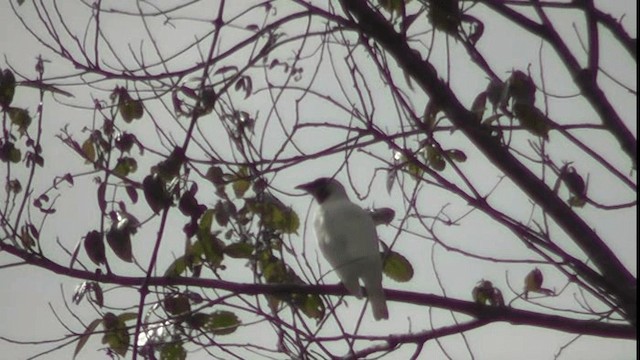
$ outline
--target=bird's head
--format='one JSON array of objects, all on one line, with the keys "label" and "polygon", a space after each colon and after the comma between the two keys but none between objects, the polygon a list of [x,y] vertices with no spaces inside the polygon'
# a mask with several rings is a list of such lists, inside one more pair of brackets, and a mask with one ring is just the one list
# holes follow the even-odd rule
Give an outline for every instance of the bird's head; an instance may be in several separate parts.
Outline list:
[{"label": "bird's head", "polygon": [[323,177],[315,180],[314,181],[296,186],[297,189],[301,189],[310,194],[315,198],[317,202],[321,204],[331,197],[337,196],[341,198],[345,198],[347,197],[345,189],[342,184],[338,181],[334,179],[330,178]]}]

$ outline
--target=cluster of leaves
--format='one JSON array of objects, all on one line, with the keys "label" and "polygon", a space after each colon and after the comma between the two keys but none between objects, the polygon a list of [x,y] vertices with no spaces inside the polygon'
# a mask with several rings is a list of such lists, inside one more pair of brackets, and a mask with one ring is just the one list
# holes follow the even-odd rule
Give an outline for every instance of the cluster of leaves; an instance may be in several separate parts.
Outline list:
[{"label": "cluster of leaves", "polygon": [[[8,69],[0,70],[0,109],[10,117],[12,127],[16,129],[18,137],[26,137],[26,146],[34,148],[34,151],[28,152],[29,162],[33,161],[42,167],[44,161],[40,153],[39,146],[35,146],[34,140],[28,136],[27,130],[33,121],[27,109],[11,106],[16,90],[17,85],[15,77],[12,71]],[[0,161],[4,163],[8,162],[13,163],[19,163],[22,159],[22,153],[17,144],[18,138],[11,129],[4,129],[5,136],[0,140]],[[19,182],[10,188],[14,189],[19,189]]]},{"label": "cluster of leaves", "polygon": [[[474,101],[472,109],[483,125],[490,125],[504,116],[510,119],[516,118],[522,127],[532,134],[545,140],[548,140],[548,134],[551,128],[551,121],[544,112],[535,106],[536,94],[537,88],[534,82],[530,76],[521,71],[517,70],[512,72],[511,76],[505,81],[494,80],[489,83],[485,91],[479,94]],[[492,114],[484,119],[484,116],[487,101],[492,105]],[[500,126],[493,128],[500,132]]]}]

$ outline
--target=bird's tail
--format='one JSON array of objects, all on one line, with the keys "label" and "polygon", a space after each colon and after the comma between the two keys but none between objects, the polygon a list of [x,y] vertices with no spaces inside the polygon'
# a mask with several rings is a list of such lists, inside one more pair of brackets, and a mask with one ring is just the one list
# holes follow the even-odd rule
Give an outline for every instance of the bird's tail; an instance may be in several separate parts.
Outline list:
[{"label": "bird's tail", "polygon": [[386,299],[382,285],[382,276],[381,271],[373,276],[364,278],[365,287],[367,292],[367,296],[371,304],[373,315],[375,320],[388,319],[388,310],[386,302]]}]

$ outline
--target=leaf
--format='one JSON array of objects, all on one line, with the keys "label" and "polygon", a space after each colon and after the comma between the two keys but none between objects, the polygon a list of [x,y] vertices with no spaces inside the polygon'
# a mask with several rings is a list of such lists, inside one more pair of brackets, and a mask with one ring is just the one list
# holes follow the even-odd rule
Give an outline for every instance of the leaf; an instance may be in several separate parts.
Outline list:
[{"label": "leaf", "polygon": [[485,89],[486,98],[492,105],[494,114],[497,108],[502,105],[506,104],[506,97],[505,99],[507,85],[500,81],[496,80],[492,80],[487,86],[486,91]]},{"label": "leaf", "polygon": [[486,92],[480,92],[474,100],[471,107],[471,111],[475,114],[478,121],[481,121],[483,117],[486,107],[487,96]]},{"label": "leaf", "polygon": [[130,152],[130,151],[133,146],[133,144],[137,142],[137,140],[136,136],[130,133],[124,132],[116,136],[115,141],[115,145],[117,149],[124,153],[125,152]]},{"label": "leaf", "polygon": [[323,318],[325,313],[325,307],[320,296],[316,295],[308,294],[303,296],[303,299],[299,305],[298,303],[298,308],[307,316],[310,318],[317,319],[319,320]]},{"label": "leaf", "polygon": [[8,108],[12,101],[15,93],[16,83],[14,75],[9,69],[6,69],[0,73],[0,106],[4,109]]},{"label": "leaf", "polygon": [[141,118],[143,114],[143,108],[141,100],[135,100],[131,98],[127,90],[123,88],[119,88],[119,98],[118,109],[124,121],[130,124],[133,120]]},{"label": "leaf", "polygon": [[96,156],[96,152],[95,148],[94,143],[91,137],[88,137],[83,143],[81,148],[83,154],[85,158],[85,163],[91,163],[95,162]]},{"label": "leaf", "polygon": [[183,346],[182,342],[175,341],[162,345],[160,352],[160,359],[165,360],[185,360],[187,357],[187,353]]},{"label": "leaf", "polygon": [[179,315],[189,313],[191,310],[191,306],[189,300],[187,296],[183,294],[173,294],[164,298],[163,303],[164,308],[169,314],[174,315]]},{"label": "leaf", "polygon": [[454,160],[458,162],[464,162],[468,159],[467,158],[466,154],[462,151],[457,149],[449,149],[451,150],[446,150],[447,155],[453,160]]},{"label": "leaf", "polygon": [[134,204],[137,203],[138,197],[137,189],[133,186],[131,185],[127,185],[125,188],[126,192],[130,199]]},{"label": "leaf", "polygon": [[211,166],[207,171],[205,178],[210,181],[215,185],[218,186],[224,186],[225,182],[223,176],[223,172],[221,168],[216,166]]},{"label": "leaf", "polygon": [[207,233],[210,232],[213,220],[213,217],[215,213],[215,209],[207,209],[202,216],[200,220],[199,227],[200,230]]},{"label": "leaf", "polygon": [[134,158],[128,157],[122,157],[117,160],[117,163],[113,171],[114,174],[121,177],[125,177],[132,173],[134,173],[137,169],[137,162]]},{"label": "leaf", "polygon": [[171,263],[167,269],[164,274],[165,277],[178,277],[182,275],[185,271],[187,268],[187,261],[184,255],[176,259]]},{"label": "leaf", "polygon": [[525,279],[525,292],[537,292],[541,289],[543,281],[543,276],[541,272],[537,267],[535,269],[528,273]]},{"label": "leaf", "polygon": [[204,233],[198,232],[198,241],[194,244],[193,249],[194,253],[198,255],[204,255],[205,258],[208,264],[213,267],[216,268],[220,267],[223,259],[224,259],[224,252],[223,254],[224,245],[221,240],[214,235],[210,233]]},{"label": "leaf", "polygon": [[97,192],[98,203],[100,210],[104,213],[106,209],[106,200],[105,196],[106,190],[106,183],[102,181],[98,187]]},{"label": "leaf", "polygon": [[394,13],[398,13],[398,15],[402,15],[406,0],[378,0],[379,5],[384,9],[393,15]]},{"label": "leaf", "polygon": [[448,0],[444,1],[430,1],[429,11],[427,15],[430,22],[434,28],[449,34],[456,34],[461,23],[462,19],[461,11],[457,0]]},{"label": "leaf", "polygon": [[94,281],[92,288],[95,298],[95,302],[99,307],[103,307],[104,305],[104,297],[102,289],[98,283]]},{"label": "leaf", "polygon": [[519,119],[521,125],[532,134],[536,135],[548,140],[548,133],[550,129],[550,121],[543,112],[531,104],[516,102],[513,106],[515,116]]},{"label": "leaf", "polygon": [[20,162],[21,158],[21,153],[19,149],[15,147],[13,143],[9,141],[5,141],[0,148],[0,161],[5,162],[9,162],[16,163]]},{"label": "leaf", "polygon": [[209,317],[209,315],[204,313],[198,312],[197,313],[193,313],[187,314],[187,318],[186,320],[189,325],[190,326],[195,329],[200,329],[204,326],[205,326]]},{"label": "leaf", "polygon": [[369,211],[375,225],[386,225],[390,224],[393,220],[395,216],[395,211],[390,208],[379,208],[375,209],[370,209]]},{"label": "leaf", "polygon": [[84,247],[87,254],[90,259],[94,264],[98,265],[106,263],[105,247],[102,233],[95,230],[92,231],[88,232],[84,239]]},{"label": "leaf", "polygon": [[238,67],[236,66],[231,65],[229,66],[224,66],[217,70],[214,74],[215,75],[220,74],[231,71],[234,72],[238,72]]},{"label": "leaf", "polygon": [[9,112],[9,116],[11,120],[12,124],[16,125],[18,128],[18,132],[22,135],[24,135],[32,121],[31,117],[26,109],[10,107]]},{"label": "leaf", "polygon": [[427,164],[433,169],[437,171],[441,171],[445,169],[446,163],[441,154],[440,151],[433,146],[427,145],[425,148]]},{"label": "leaf", "polygon": [[394,251],[389,251],[384,259],[383,264],[383,272],[390,278],[398,282],[406,282],[412,279],[414,274],[414,270],[410,263],[405,257]]},{"label": "leaf", "polygon": [[232,187],[234,191],[235,196],[238,198],[242,198],[251,185],[251,182],[246,178],[239,178],[232,183]]},{"label": "leaf", "polygon": [[518,70],[513,72],[507,82],[507,97],[513,99],[515,103],[525,104],[533,107],[535,100],[536,87],[531,77]]},{"label": "leaf", "polygon": [[123,319],[110,312],[108,312],[103,316],[102,323],[105,330],[102,340],[102,344],[107,344],[111,350],[123,357],[126,355],[130,342],[130,338],[125,324]]},{"label": "leaf", "polygon": [[224,249],[224,253],[229,256],[233,258],[239,258],[250,259],[254,249],[253,245],[247,242],[239,242],[228,245]]},{"label": "leaf", "polygon": [[154,213],[158,214],[162,210],[169,207],[171,204],[171,195],[167,191],[164,182],[161,177],[156,174],[150,174],[145,177],[143,181],[143,190],[146,201]]},{"label": "leaf", "polygon": [[398,168],[394,166],[394,167],[391,168],[387,170],[386,183],[386,189],[388,194],[391,194],[391,192],[397,176]]},{"label": "leaf", "polygon": [[561,173],[561,177],[567,187],[571,193],[577,197],[585,198],[587,191],[586,184],[584,180],[581,175],[577,173],[577,172],[573,166],[569,166],[565,168],[566,170]]},{"label": "leaf", "polygon": [[206,209],[204,205],[199,204],[195,196],[195,191],[185,191],[180,198],[178,206],[183,215],[188,216],[195,219],[199,218]]},{"label": "leaf", "polygon": [[225,335],[230,334],[236,331],[241,322],[237,316],[232,312],[223,310],[219,310],[211,313],[205,327],[209,331],[210,331],[215,335]]},{"label": "leaf", "polygon": [[482,280],[478,284],[472,291],[472,296],[475,302],[479,304],[485,305],[498,306],[504,306],[504,300],[501,291],[493,286],[493,285],[490,281]]},{"label": "leaf", "polygon": [[89,339],[89,338],[95,331],[97,327],[102,321],[102,319],[94,319],[87,327],[80,337],[79,336],[78,342],[75,349],[73,357],[75,359],[78,354],[82,349],[86,343]]},{"label": "leaf", "polygon": [[263,276],[267,283],[284,283],[287,279],[287,273],[286,268],[282,260],[276,258],[272,256],[269,260],[262,262],[262,270]]},{"label": "leaf", "polygon": [[568,204],[573,207],[583,208],[587,201],[588,200],[584,197],[578,196],[576,195],[571,195],[568,200]]},{"label": "leaf", "polygon": [[22,190],[22,187],[20,181],[17,179],[12,179],[7,182],[6,189],[7,191],[12,192],[15,194],[19,194]]},{"label": "leaf", "polygon": [[233,204],[229,202],[222,202],[220,201],[216,203],[215,210],[215,217],[216,221],[219,225],[224,227],[228,224],[231,214],[230,210],[232,209],[231,205]]},{"label": "leaf", "polygon": [[160,162],[156,167],[156,174],[161,177],[161,179],[168,183],[170,182],[179,175],[181,166],[183,165],[186,160],[186,156],[184,150],[180,147],[175,147],[169,156],[166,160]]},{"label": "leaf", "polygon": [[126,227],[122,228],[114,224],[107,233],[106,237],[108,243],[110,247],[118,257],[124,261],[129,262],[133,261],[130,230]]}]

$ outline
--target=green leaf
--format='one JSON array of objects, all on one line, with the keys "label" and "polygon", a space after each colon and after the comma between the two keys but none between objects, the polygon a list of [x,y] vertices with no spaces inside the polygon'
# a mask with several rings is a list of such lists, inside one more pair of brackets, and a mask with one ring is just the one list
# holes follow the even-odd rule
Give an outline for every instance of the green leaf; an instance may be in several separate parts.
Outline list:
[{"label": "green leaf", "polygon": [[129,345],[130,339],[126,327],[125,320],[124,320],[110,312],[103,316],[102,322],[105,332],[102,339],[102,343],[108,345],[111,350],[123,357],[126,355]]},{"label": "green leaf", "polygon": [[187,357],[187,353],[183,346],[182,342],[174,342],[163,345],[160,351],[160,360],[185,360]]},{"label": "green leaf", "polygon": [[224,249],[224,253],[229,256],[233,258],[239,258],[250,259],[254,249],[253,245],[247,242],[239,242],[228,245]]},{"label": "green leaf", "polygon": [[187,268],[187,260],[184,255],[176,259],[171,263],[167,269],[164,274],[164,276],[169,277],[178,277],[182,275]]},{"label": "green leaf", "polygon": [[267,283],[281,283],[285,282],[288,278],[286,268],[282,260],[278,259],[274,257],[272,257],[263,263],[263,276]]},{"label": "green leaf", "polygon": [[298,307],[304,314],[310,318],[317,319],[323,319],[325,312],[325,307],[320,296],[308,294],[303,296],[303,300],[298,303]]},{"label": "green leaf", "polygon": [[437,171],[441,171],[445,169],[446,163],[441,154],[440,151],[433,146],[427,145],[425,148],[425,153],[426,151],[425,157],[428,165],[433,169]]},{"label": "green leaf", "polygon": [[587,199],[585,197],[577,195],[571,195],[568,200],[568,204],[573,207],[583,208],[587,201]]},{"label": "green leaf", "polygon": [[379,5],[384,9],[393,15],[394,13],[398,13],[400,16],[402,13],[402,11],[405,5],[405,0],[378,0]]},{"label": "green leaf", "polygon": [[134,158],[128,157],[123,157],[118,160],[116,165],[113,170],[114,174],[119,175],[117,176],[125,177],[130,174],[135,172],[137,169],[137,162]]},{"label": "green leaf", "polygon": [[406,282],[412,279],[414,272],[413,268],[409,262],[405,257],[394,251],[390,251],[384,260],[383,265],[383,272],[390,278],[396,281],[401,282]]},{"label": "green leaf", "polygon": [[198,257],[203,255],[206,260],[212,267],[216,268],[220,266],[224,257],[223,251],[224,245],[221,240],[211,233],[207,233],[199,231],[197,235],[198,239],[193,246],[192,250],[194,255],[198,256]]},{"label": "green leaf", "polygon": [[238,178],[240,179],[236,180],[232,183],[232,187],[234,191],[235,196],[238,198],[242,198],[251,185],[251,182],[245,178]]},{"label": "green leaf", "polygon": [[91,137],[89,137],[83,143],[81,148],[86,160],[86,163],[92,163],[95,161],[96,157],[96,151],[94,145],[94,143]]},{"label": "green leaf", "polygon": [[449,0],[445,1],[430,1],[429,11],[427,16],[434,28],[449,34],[456,34],[461,23],[462,19],[461,11],[458,4],[458,1],[452,1]]},{"label": "green leaf", "polygon": [[132,99],[127,90],[123,88],[117,88],[113,92],[117,92],[119,96],[118,109],[122,117],[125,122],[130,123],[135,119],[141,118],[143,114],[143,107],[141,101]]},{"label": "green leaf", "polygon": [[12,124],[16,125],[18,128],[18,132],[22,135],[24,135],[32,121],[31,117],[26,109],[10,107],[9,112],[9,116],[11,120]]},{"label": "green leaf", "polygon": [[78,344],[77,344],[75,349],[73,358],[75,359],[78,354],[84,346],[89,339],[89,338],[95,331],[97,327],[102,321],[102,319],[94,319],[88,326],[78,340]]},{"label": "green leaf", "polygon": [[135,312],[126,312],[118,315],[118,319],[123,322],[137,320],[138,314]]},{"label": "green leaf", "polygon": [[550,129],[549,120],[543,112],[531,104],[516,102],[513,106],[514,113],[519,120],[521,125],[532,134],[536,135],[548,140],[548,133]]},{"label": "green leaf", "polygon": [[205,326],[206,329],[216,335],[225,335],[230,334],[236,331],[241,322],[237,316],[232,312],[223,310],[219,310],[210,314],[206,325]]},{"label": "green leaf", "polygon": [[20,162],[21,154],[20,150],[15,147],[14,143],[9,141],[5,141],[0,147],[0,161],[5,162],[10,161],[8,162],[16,163]]},{"label": "green leaf", "polygon": [[211,229],[214,213],[215,215],[215,210],[211,209],[207,209],[202,216],[200,220],[199,227],[199,229],[207,233],[211,231]]}]

